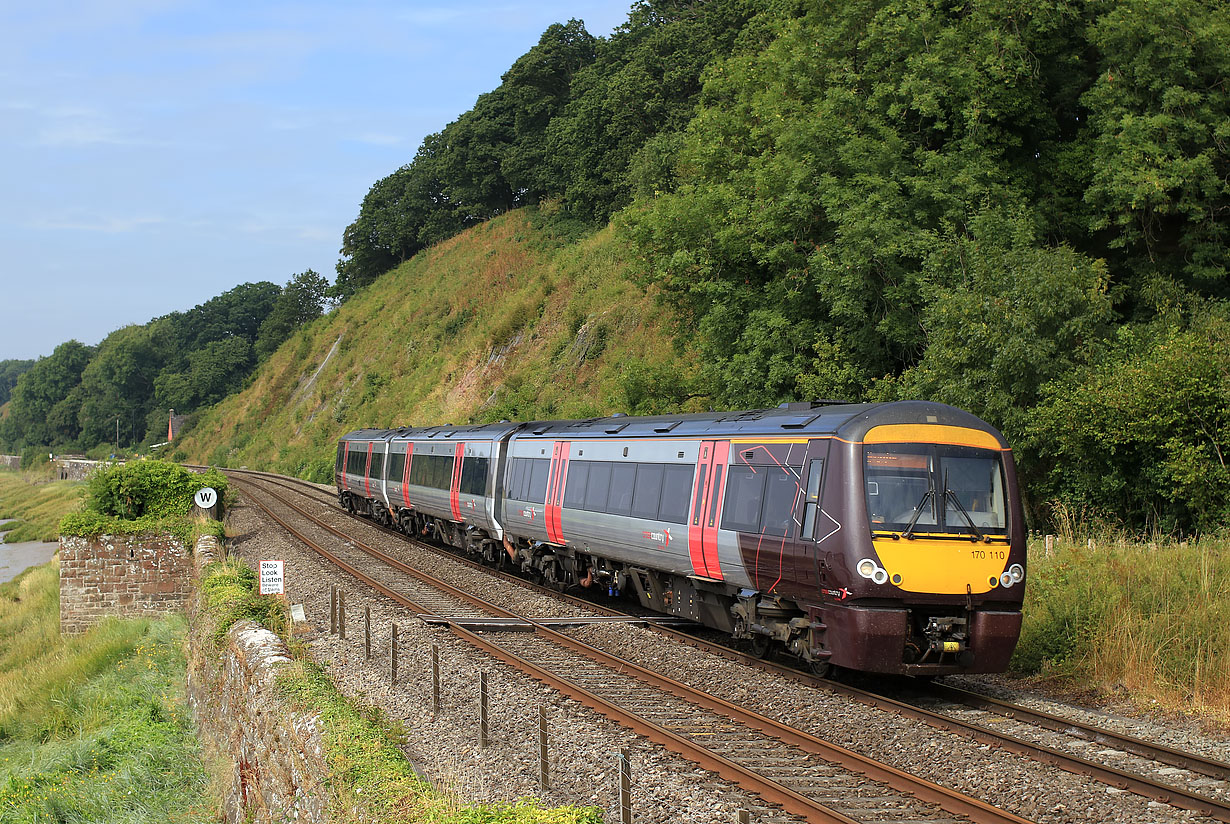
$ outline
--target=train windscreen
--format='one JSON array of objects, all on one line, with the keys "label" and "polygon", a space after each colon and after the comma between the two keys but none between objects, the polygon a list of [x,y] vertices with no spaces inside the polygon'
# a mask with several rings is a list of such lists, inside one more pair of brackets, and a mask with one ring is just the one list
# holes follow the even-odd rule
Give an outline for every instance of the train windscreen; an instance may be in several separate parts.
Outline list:
[{"label": "train windscreen", "polygon": [[872,530],[906,533],[1006,534],[1008,525],[1002,465],[998,453],[991,450],[953,445],[917,444],[875,444],[864,447],[866,501]]}]

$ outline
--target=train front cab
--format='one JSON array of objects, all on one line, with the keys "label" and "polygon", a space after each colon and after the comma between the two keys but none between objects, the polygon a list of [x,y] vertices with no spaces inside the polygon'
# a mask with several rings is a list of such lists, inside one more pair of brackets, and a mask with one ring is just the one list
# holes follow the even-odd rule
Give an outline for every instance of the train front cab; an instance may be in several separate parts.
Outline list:
[{"label": "train front cab", "polygon": [[834,439],[834,452],[840,453],[847,482],[843,489],[863,491],[833,505],[843,507],[850,528],[844,542],[848,596],[823,605],[822,617],[832,654],[830,663],[852,669],[926,676],[943,674],[1004,671],[1020,633],[1025,571],[1025,534],[1011,450],[986,425],[889,424],[870,427],[860,440]]}]

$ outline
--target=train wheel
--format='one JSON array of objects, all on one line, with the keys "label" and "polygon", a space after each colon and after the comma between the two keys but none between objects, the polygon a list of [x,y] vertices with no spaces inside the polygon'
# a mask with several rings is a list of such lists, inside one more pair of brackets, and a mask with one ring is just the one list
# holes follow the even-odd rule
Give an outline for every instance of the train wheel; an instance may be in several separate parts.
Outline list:
[{"label": "train wheel", "polygon": [[772,639],[765,635],[756,632],[749,640],[750,651],[752,655],[758,658],[764,658],[768,655],[772,645]]}]

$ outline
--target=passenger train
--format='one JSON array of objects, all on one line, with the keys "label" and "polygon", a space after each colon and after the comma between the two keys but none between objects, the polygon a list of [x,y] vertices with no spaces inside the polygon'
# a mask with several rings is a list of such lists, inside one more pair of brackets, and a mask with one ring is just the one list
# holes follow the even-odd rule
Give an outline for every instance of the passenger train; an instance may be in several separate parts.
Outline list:
[{"label": "passenger train", "polygon": [[969,413],[938,403],[908,401],[879,404],[791,403],[774,409],[719,413],[358,430],[340,438],[334,474],[341,506],[412,535],[433,537],[494,564],[512,565],[555,587],[600,587],[612,595],[629,595],[655,611],[688,618],[749,642],[754,652],[787,651],[821,673],[831,668],[921,676],[1004,671],[1019,635],[1026,563],[1025,530],[1012,453],[999,432]]}]

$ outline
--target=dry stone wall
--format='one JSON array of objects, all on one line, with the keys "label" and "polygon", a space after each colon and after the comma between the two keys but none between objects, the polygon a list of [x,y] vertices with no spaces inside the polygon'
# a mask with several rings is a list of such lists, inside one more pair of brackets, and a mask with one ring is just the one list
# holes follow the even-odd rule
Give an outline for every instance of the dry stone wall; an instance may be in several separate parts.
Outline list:
[{"label": "dry stone wall", "polygon": [[144,534],[140,535],[105,535],[94,538],[63,536],[60,540],[60,615],[61,632],[67,634],[83,632],[107,616],[132,617],[157,617],[186,609],[192,589],[191,557],[180,541],[166,534]]},{"label": "dry stone wall", "polygon": [[21,456],[17,455],[0,455],[0,468],[15,470],[20,470],[21,466]]},{"label": "dry stone wall", "polygon": [[[323,754],[319,717],[294,712],[278,693],[274,683],[277,671],[291,660],[284,643],[274,634],[250,621],[240,621],[230,628],[221,652],[212,643],[212,621],[195,602],[191,613],[190,657],[188,696],[208,751],[230,761],[230,779],[224,802],[223,817],[228,823],[279,824],[287,822],[327,823],[327,767]],[[220,552],[215,538],[201,538],[196,550],[198,572]]]}]

